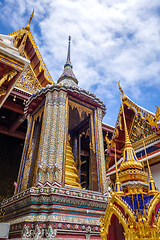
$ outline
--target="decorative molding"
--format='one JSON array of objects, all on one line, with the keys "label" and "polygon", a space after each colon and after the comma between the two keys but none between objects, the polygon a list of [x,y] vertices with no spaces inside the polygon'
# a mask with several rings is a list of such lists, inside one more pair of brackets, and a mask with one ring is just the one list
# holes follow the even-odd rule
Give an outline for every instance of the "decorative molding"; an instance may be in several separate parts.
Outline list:
[{"label": "decorative molding", "polygon": [[41,89],[41,85],[35,76],[35,73],[34,75],[33,71],[29,65],[25,71],[24,71],[22,75],[19,79],[16,84],[16,88],[17,87],[22,90],[25,91],[26,91],[32,94],[32,93],[36,93],[36,91]]},{"label": "decorative molding", "polygon": [[24,66],[23,64],[19,63],[18,63],[12,59],[1,54],[0,55],[0,61],[3,63],[7,64],[7,65],[12,67],[18,71],[22,71]]},{"label": "decorative molding", "polygon": [[154,133],[150,134],[152,135],[147,136],[147,137],[140,140],[136,142],[132,143],[133,148],[136,150],[142,147],[143,147],[143,141],[144,141],[146,146],[149,144],[154,142],[160,139],[160,136],[159,136]]},{"label": "decorative molding", "polygon": [[11,70],[9,71],[5,74],[3,76],[0,80],[0,86],[6,81],[10,81],[18,72],[15,70]]},{"label": "decorative molding", "polygon": [[44,75],[47,81],[51,83],[52,85],[54,82],[47,68],[41,55],[35,41],[31,32],[29,30],[28,34],[29,40],[30,38],[31,44],[32,44],[35,51],[40,62],[40,64],[39,71],[44,70]]},{"label": "decorative molding", "polygon": [[78,112],[80,117],[81,117],[83,112],[85,112],[87,116],[90,114],[94,113],[93,112],[92,110],[84,106],[79,103],[73,101],[69,99],[69,104],[71,107],[73,111],[73,108],[76,108]]},{"label": "decorative molding", "polygon": [[5,95],[6,94],[6,90],[5,89],[0,87],[0,96]]}]

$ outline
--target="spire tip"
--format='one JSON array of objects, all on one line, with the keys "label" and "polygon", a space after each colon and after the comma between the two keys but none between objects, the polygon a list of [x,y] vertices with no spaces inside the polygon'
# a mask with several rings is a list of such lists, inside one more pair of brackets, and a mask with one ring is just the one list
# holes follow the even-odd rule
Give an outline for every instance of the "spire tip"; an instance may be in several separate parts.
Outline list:
[{"label": "spire tip", "polygon": [[34,7],[33,10],[28,23],[26,27],[24,28],[28,31],[30,31],[30,23],[34,15]]}]

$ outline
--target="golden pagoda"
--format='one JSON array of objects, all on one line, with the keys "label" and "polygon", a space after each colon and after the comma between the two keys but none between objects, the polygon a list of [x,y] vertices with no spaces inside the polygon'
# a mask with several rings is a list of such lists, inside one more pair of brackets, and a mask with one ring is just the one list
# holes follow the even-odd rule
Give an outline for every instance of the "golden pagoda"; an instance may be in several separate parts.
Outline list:
[{"label": "golden pagoda", "polygon": [[80,184],[79,183],[79,178],[77,174],[77,169],[76,169],[73,155],[71,145],[70,147],[69,139],[67,142],[66,158],[65,175],[65,186],[80,188],[82,188]]},{"label": "golden pagoda", "polygon": [[126,188],[130,183],[134,182],[134,184],[143,185],[141,186],[146,187],[147,179],[148,175],[146,172],[142,171],[143,166],[137,158],[134,150],[131,144],[128,133],[127,128],[124,112],[124,110],[122,101],[121,99],[121,103],[122,109],[124,122],[125,136],[125,147],[123,153],[123,160],[120,166],[120,171],[119,175],[120,181]]},{"label": "golden pagoda", "polygon": [[[121,240],[123,239],[128,240],[139,240],[146,239],[151,240],[156,240],[160,239],[160,193],[157,189],[150,170],[149,164],[148,164],[149,176],[149,180],[147,183],[147,178],[148,174],[142,170],[142,165],[138,160],[129,138],[124,112],[123,103],[122,108],[123,117],[125,133],[125,145],[123,153],[123,160],[120,166],[120,171],[118,175],[116,160],[115,162],[116,174],[115,188],[107,206],[104,219],[101,217],[101,240],[114,240],[116,239]],[[115,156],[116,154],[116,147],[115,149]],[[146,156],[147,159],[147,153]]]}]

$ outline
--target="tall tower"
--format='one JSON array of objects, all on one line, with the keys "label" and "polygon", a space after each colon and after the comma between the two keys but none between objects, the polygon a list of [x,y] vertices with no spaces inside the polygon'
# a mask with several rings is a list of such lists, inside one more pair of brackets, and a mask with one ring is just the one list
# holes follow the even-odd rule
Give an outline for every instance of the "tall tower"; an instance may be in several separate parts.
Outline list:
[{"label": "tall tower", "polygon": [[[17,193],[18,193],[34,186],[51,186],[56,183],[60,186],[65,186],[66,157],[68,136],[70,134],[70,139],[69,143],[72,151],[80,186],[86,189],[102,192],[106,191],[105,187],[103,184],[105,177],[105,163],[103,142],[102,133],[102,119],[106,109],[104,104],[93,94],[85,90],[78,87],[78,82],[73,72],[70,57],[70,45],[71,37],[69,37],[67,60],[62,74],[56,84],[49,85],[45,88],[43,88],[31,97],[26,105],[25,112],[28,119],[28,129],[18,180],[18,186]],[[76,186],[74,182],[71,186],[72,187]]]},{"label": "tall tower", "polygon": [[[93,94],[79,87],[78,82],[73,72],[70,57],[70,46],[71,38],[69,37],[67,60],[62,74],[56,83],[50,84],[33,94],[26,104],[25,113],[28,120],[28,127],[17,184],[17,195],[6,201],[3,205],[6,213],[5,220],[11,224],[11,229],[10,238],[30,238],[37,239],[50,238],[63,239],[67,238],[74,239],[80,239],[89,238],[90,233],[94,239],[100,239],[100,216],[103,215],[107,204],[107,199],[104,193],[108,190],[105,184],[106,173],[102,129],[102,119],[106,109],[105,105]],[[11,218],[14,214],[14,219]]]}]

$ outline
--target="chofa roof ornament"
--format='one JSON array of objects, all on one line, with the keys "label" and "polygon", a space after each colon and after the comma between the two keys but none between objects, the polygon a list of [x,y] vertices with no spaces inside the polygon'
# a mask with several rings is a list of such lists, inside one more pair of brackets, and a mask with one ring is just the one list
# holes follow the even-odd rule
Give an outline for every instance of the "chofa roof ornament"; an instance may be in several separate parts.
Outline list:
[{"label": "chofa roof ornament", "polygon": [[30,24],[32,19],[34,15],[34,7],[33,10],[28,23],[25,28],[27,31],[30,31]]}]

